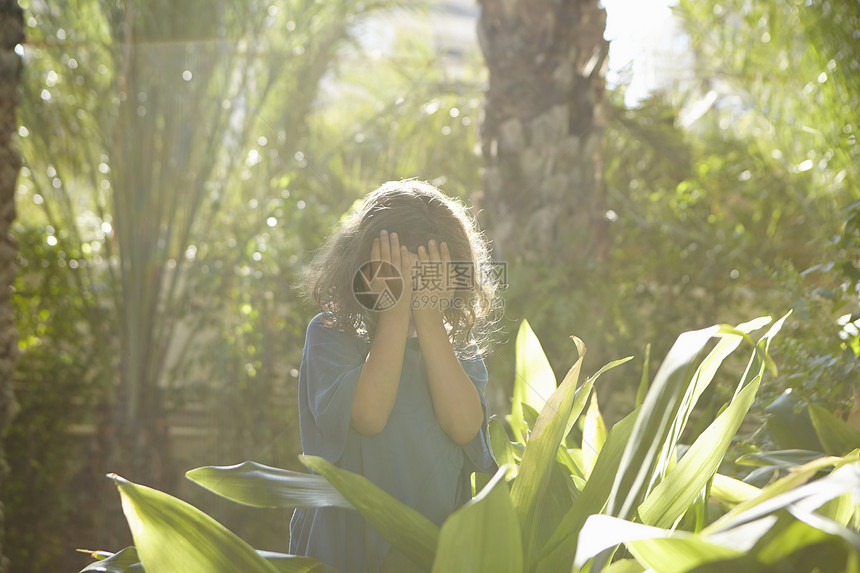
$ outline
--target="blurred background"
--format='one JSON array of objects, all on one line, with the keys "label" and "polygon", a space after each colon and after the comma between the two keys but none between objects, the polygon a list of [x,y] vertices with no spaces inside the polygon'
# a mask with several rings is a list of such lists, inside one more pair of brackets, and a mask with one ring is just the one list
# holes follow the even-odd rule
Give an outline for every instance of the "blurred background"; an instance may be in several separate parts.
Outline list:
[{"label": "blurred background", "polygon": [[[9,46],[23,61],[15,138],[23,162],[16,188],[17,275],[12,298],[20,349],[12,386],[17,404],[5,437],[6,474],[0,486],[5,516],[4,552],[13,571],[77,571],[91,560],[75,548],[117,550],[132,543],[109,472],[174,494],[201,507],[260,550],[287,551],[289,512],[239,508],[185,482],[184,472],[197,466],[256,462],[298,470],[297,378],[306,326],[315,311],[296,294],[298,274],[347,208],[384,181],[412,177],[427,180],[470,204],[506,270],[505,309],[488,362],[492,408],[500,418],[510,411],[515,332],[524,317],[532,324],[560,380],[577,356],[570,334],[586,340],[586,374],[623,355],[637,358],[602,380],[598,392],[605,416],[612,422],[631,410],[650,344],[652,373],[677,335],[685,330],[794,311],[773,353],[781,376],[766,380],[744,430],[749,443],[767,443],[764,409],[788,388],[798,400],[822,404],[843,417],[850,416],[858,383],[858,278],[860,274],[860,150],[856,141],[860,103],[860,3],[811,0],[592,1],[508,0],[406,2],[394,0],[115,0],[22,1],[25,40]],[[717,410],[733,389],[716,387],[702,401]]]}]

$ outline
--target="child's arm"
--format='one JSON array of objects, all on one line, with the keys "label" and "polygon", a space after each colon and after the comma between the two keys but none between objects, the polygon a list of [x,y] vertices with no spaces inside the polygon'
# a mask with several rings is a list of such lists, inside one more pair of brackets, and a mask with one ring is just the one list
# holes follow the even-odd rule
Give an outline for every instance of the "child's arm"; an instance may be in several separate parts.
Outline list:
[{"label": "child's arm", "polygon": [[[442,428],[455,443],[462,445],[471,441],[480,430],[484,417],[483,409],[478,392],[457,358],[443,322],[442,310],[431,308],[415,308],[413,312],[415,326],[425,361],[435,413]],[[427,249],[419,247],[419,260],[423,262],[450,262],[450,255],[446,243],[442,243],[441,255],[434,241],[430,241]],[[446,293],[439,293],[439,298],[444,297]]]},{"label": "child's arm", "polygon": [[[409,322],[411,298],[411,281],[404,280],[403,292],[395,305],[381,313],[370,349],[357,381],[351,412],[351,426],[360,433],[367,435],[375,435],[382,431],[386,425],[396,399],[401,373]],[[380,260],[389,262],[399,270],[401,266],[401,249],[396,233],[391,233],[390,242],[386,231],[382,231],[379,239],[374,239],[371,256],[373,260]],[[403,246],[404,258],[408,254]]]},{"label": "child's arm", "polygon": [[429,310],[414,310],[415,325],[422,351],[424,355],[430,390],[436,416],[442,428],[455,443],[463,445],[471,441],[480,430],[484,417],[483,409],[477,390],[456,356],[441,318],[441,313],[435,318]]}]

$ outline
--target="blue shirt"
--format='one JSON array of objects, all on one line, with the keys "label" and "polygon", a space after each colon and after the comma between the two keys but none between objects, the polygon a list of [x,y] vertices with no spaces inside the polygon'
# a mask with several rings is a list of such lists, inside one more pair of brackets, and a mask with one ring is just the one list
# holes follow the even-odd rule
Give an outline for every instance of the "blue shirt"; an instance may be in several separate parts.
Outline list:
[{"label": "blue shirt", "polygon": [[[363,475],[380,488],[439,525],[458,507],[471,498],[471,473],[477,471],[493,474],[497,468],[491,452],[487,425],[489,408],[484,393],[488,376],[482,357],[459,360],[477,389],[484,411],[484,419],[481,429],[472,441],[462,446],[453,442],[439,425],[434,412],[424,360],[417,337],[407,339],[397,397],[386,426],[379,434],[371,436],[360,434],[349,426],[356,384],[371,344],[358,337],[324,325],[321,314],[313,318],[308,327],[299,378],[299,416],[302,446],[305,454],[320,456],[341,468]],[[311,556],[344,572],[375,573],[391,548],[384,538],[355,511],[337,508],[296,509],[291,522],[290,554]]]}]

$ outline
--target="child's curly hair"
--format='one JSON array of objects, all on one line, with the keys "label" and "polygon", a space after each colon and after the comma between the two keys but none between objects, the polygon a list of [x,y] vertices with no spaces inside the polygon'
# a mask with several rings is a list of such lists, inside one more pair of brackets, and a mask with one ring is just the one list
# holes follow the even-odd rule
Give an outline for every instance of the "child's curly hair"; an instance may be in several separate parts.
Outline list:
[{"label": "child's curly hair", "polygon": [[452,263],[467,263],[472,271],[469,285],[455,290],[452,303],[442,312],[451,341],[458,354],[469,356],[488,351],[487,343],[500,306],[498,277],[490,271],[492,262],[487,243],[466,207],[427,182],[411,179],[387,182],[371,193],[345,216],[339,227],[316,253],[313,259],[303,270],[301,283],[304,293],[325,315],[327,325],[355,334],[367,340],[372,338],[379,313],[369,310],[356,299],[352,290],[356,271],[370,259],[372,241],[384,230],[397,233],[400,243],[414,253],[431,239],[448,244]]}]

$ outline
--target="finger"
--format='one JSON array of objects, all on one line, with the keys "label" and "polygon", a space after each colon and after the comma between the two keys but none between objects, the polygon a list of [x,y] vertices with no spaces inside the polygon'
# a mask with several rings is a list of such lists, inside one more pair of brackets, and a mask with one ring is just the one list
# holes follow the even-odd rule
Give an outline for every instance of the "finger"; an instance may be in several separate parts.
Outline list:
[{"label": "finger", "polygon": [[412,289],[411,271],[411,255],[405,245],[401,245],[400,248],[401,270],[401,274],[403,281],[403,285],[404,293],[411,293]]},{"label": "finger", "polygon": [[429,261],[429,257],[425,248],[422,244],[418,249],[418,255],[419,261],[423,262],[427,262]]},{"label": "finger", "polygon": [[414,275],[416,275],[417,271],[415,267],[418,265],[418,255],[411,252],[404,246],[405,251],[406,270],[405,277],[409,282],[410,288],[414,288],[413,281]]},{"label": "finger", "polygon": [[443,241],[440,247],[442,264],[446,288],[453,282],[452,275],[454,268],[451,262],[451,257],[448,245]]},{"label": "finger", "polygon": [[441,262],[440,253],[436,241],[431,239],[428,244],[428,251],[431,262]]},{"label": "finger", "polygon": [[371,275],[371,279],[376,273],[378,264],[379,263],[375,262],[380,260],[380,243],[379,238],[375,238],[372,243],[371,256],[371,265],[370,263],[369,268]]},{"label": "finger", "polygon": [[402,275],[401,267],[402,261],[398,234],[395,232],[390,233],[390,251],[391,263],[395,268]]},{"label": "finger", "polygon": [[441,244],[441,260],[445,263],[451,263],[451,257],[448,245],[444,240]]},{"label": "finger", "polygon": [[380,260],[390,263],[391,261],[391,251],[388,233],[385,229],[380,232],[380,238],[381,250],[380,254],[381,256]]}]

